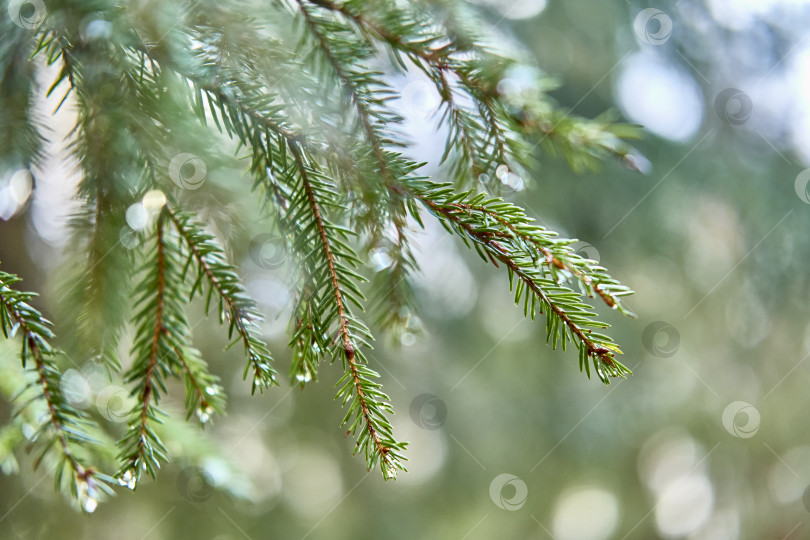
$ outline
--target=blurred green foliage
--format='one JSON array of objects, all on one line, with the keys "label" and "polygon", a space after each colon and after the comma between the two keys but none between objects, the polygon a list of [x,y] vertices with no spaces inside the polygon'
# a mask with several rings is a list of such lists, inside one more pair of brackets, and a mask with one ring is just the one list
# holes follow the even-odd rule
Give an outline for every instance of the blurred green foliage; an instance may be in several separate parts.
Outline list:
[{"label": "blurred green foliage", "polygon": [[[420,248],[447,254],[438,270],[428,268],[417,292],[427,304],[420,336],[394,348],[381,343],[370,356],[370,366],[383,374],[396,411],[395,428],[409,444],[409,473],[389,485],[351,457],[352,442],[333,430],[340,417],[329,382],[340,378],[338,366],[323,366],[319,382],[302,394],[285,385],[250,400],[233,368],[243,360],[212,337],[215,321],[200,321],[194,338],[229,392],[228,417],[207,430],[216,447],[184,462],[170,464],[158,483],[144,483],[135,494],[123,492],[88,517],[70,510],[30,465],[31,456],[18,455],[20,474],[0,477],[0,535],[4,538],[301,538],[595,538],[805,538],[810,528],[803,496],[810,481],[810,442],[806,425],[808,367],[808,278],[810,206],[797,195],[794,180],[804,167],[798,154],[749,125],[731,126],[715,114],[714,66],[723,66],[736,32],[706,17],[716,40],[698,54],[687,46],[692,11],[704,8],[686,0],[680,10],[672,10],[673,38],[655,53],[690,73],[705,98],[700,131],[679,144],[648,134],[637,146],[653,167],[647,176],[610,161],[597,171],[573,174],[565,162],[538,153],[541,166],[519,199],[540,222],[589,243],[581,248],[638,291],[631,304],[640,318],[618,321],[613,330],[635,375],[607,388],[580,377],[574,363],[545,347],[542,329],[529,323],[502,293],[508,278],[427,231]],[[550,3],[539,17],[519,21],[503,20],[499,10],[487,11],[489,21],[527,44],[542,66],[565,82],[554,96],[574,113],[590,117],[614,106],[618,73],[627,54],[644,47],[634,33],[633,20],[645,5],[591,1]],[[24,215],[0,224],[2,267],[24,274],[29,289],[41,289],[53,279],[50,253]],[[282,280],[257,268],[246,244],[234,248],[252,286],[265,292],[266,329],[280,362],[288,361],[282,322],[272,320],[285,306]],[[468,287],[468,309],[450,306],[430,283]],[[224,231],[246,227],[234,212],[210,217]],[[178,432],[175,443],[194,448],[201,443],[196,434]],[[518,478],[499,487],[492,482],[505,472]],[[0,433],[0,452],[18,434]],[[743,78],[749,66],[737,64],[728,69]],[[212,488],[218,485],[240,486],[229,492]],[[766,110],[768,104],[754,101],[755,111]],[[16,360],[4,347],[3,362]],[[8,457],[2,471],[15,467]]]}]

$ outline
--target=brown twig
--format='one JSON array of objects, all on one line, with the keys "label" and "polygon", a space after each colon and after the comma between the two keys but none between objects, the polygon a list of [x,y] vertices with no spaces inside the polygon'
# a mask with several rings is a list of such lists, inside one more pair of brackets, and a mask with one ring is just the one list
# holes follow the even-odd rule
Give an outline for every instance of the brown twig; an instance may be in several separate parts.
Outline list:
[{"label": "brown twig", "polygon": [[320,209],[314,194],[300,148],[294,143],[289,146],[298,168],[311,211],[314,217],[326,260],[333,293],[337,307],[339,323],[339,331],[343,342],[342,346],[351,372],[353,382],[361,408],[363,417],[370,436],[383,462],[388,467],[390,449],[382,442],[376,429],[363,391],[356,359],[356,354],[349,328],[349,323],[342,291],[339,283],[335,260]]},{"label": "brown twig", "polygon": [[596,356],[606,365],[616,368],[612,357],[613,353],[608,349],[597,345],[587,337],[586,331],[579,327],[568,315],[563,309],[551,302],[545,292],[509,256],[507,250],[491,237],[500,236],[494,233],[478,231],[470,224],[458,218],[457,214],[449,210],[444,206],[424,197],[419,197],[421,202],[434,212],[443,216],[463,228],[467,235],[490,247],[488,255],[493,256],[518,276],[537,296],[541,298],[583,344],[586,348],[589,356]]}]

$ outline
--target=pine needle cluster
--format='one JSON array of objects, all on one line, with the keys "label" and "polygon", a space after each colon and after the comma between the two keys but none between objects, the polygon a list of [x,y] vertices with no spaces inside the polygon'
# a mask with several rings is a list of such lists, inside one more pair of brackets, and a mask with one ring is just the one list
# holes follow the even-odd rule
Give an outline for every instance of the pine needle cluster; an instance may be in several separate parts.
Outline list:
[{"label": "pine needle cluster", "polygon": [[[114,483],[134,489],[145,474],[154,477],[170,456],[159,429],[167,416],[161,406],[171,379],[184,383],[186,416],[205,424],[225,407],[223,388],[193,343],[187,312],[195,297],[222,323],[224,339],[243,352],[251,393],[277,385],[275,362],[260,330],[261,316],[225,246],[187,201],[173,159],[183,152],[186,137],[197,137],[239,155],[247,172],[232,179],[233,190],[252,190],[296,268],[289,335],[291,383],[303,386],[317,379],[324,361],[343,365],[337,395],[346,411],[343,422],[370,469],[378,466],[387,480],[404,469],[406,444],[396,438],[389,420],[393,408],[366,356],[374,337],[363,316],[384,331],[401,332],[416,309],[411,277],[417,266],[410,242],[414,231],[431,215],[488,263],[507,271],[513,295],[527,317],[544,316],[548,343],[578,350],[580,369],[607,382],[630,372],[617,358],[620,351],[587,301],[589,297],[629,315],[621,299],[632,291],[615,281],[599,263],[576,254],[574,242],[536,224],[522,209],[498,196],[503,183],[529,181],[535,147],[564,156],[576,170],[613,155],[632,164],[633,151],[624,141],[636,131],[607,117],[591,120],[567,115],[547,94],[555,83],[525,59],[502,50],[465,3],[436,1],[339,0],[145,2],[51,0],[45,11],[2,20],[0,46],[0,167],[38,169],[49,119],[37,114],[32,102],[41,91],[75,107],[76,123],[66,143],[82,175],[75,197],[79,208],[71,222],[71,251],[80,254],[64,301],[73,316],[57,325],[78,337],[65,348],[96,359],[113,376],[122,377],[136,404],[126,413],[126,431],[117,444],[117,473],[107,476],[88,463],[109,438],[89,414],[72,406],[59,387],[61,374],[70,361],[54,345],[53,326],[30,303],[33,294],[19,290],[19,277],[0,271],[0,327],[5,338],[19,341],[27,383],[13,398],[17,416],[39,411],[37,432],[27,438],[56,460],[56,485],[90,512]],[[439,173],[427,178],[424,165],[410,158],[400,94],[393,82],[404,74],[415,76],[438,98],[435,119],[447,136]],[[389,264],[375,272],[370,270],[370,253],[383,253]],[[37,72],[57,74],[44,89]],[[137,227],[128,218],[135,204]]]}]

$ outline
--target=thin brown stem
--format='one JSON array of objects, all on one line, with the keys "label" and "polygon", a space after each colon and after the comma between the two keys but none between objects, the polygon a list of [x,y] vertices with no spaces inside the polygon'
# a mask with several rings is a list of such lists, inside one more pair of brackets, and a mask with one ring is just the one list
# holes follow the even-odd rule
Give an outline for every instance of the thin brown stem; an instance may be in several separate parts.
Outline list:
[{"label": "thin brown stem", "polygon": [[611,367],[616,367],[612,357],[612,353],[609,349],[596,345],[587,335],[586,331],[573,321],[563,309],[551,302],[547,295],[539,285],[518,266],[512,258],[508,256],[508,252],[498,241],[493,239],[494,233],[477,231],[472,225],[458,218],[457,214],[449,210],[445,207],[427,198],[419,197],[422,202],[434,212],[440,214],[464,229],[465,233],[472,238],[477,240],[489,247],[488,255],[493,256],[507,267],[525,283],[563,322],[569,329],[582,343],[586,348],[589,356],[596,356],[605,364]]},{"label": "thin brown stem", "polygon": [[370,436],[383,462],[388,465],[390,449],[382,442],[375,426],[362,386],[356,358],[356,354],[349,328],[349,321],[343,296],[338,277],[335,258],[333,254],[320,208],[315,197],[300,148],[295,144],[291,144],[290,149],[299,170],[310,208],[314,218],[327,263],[329,275],[334,297],[337,307],[339,323],[339,331],[343,343],[342,347],[351,373],[353,382],[364,420]]},{"label": "thin brown stem", "polygon": [[154,391],[154,373],[158,363],[160,337],[165,331],[163,323],[166,281],[165,276],[166,264],[165,255],[164,234],[163,228],[164,222],[162,214],[157,221],[157,299],[154,330],[152,338],[151,349],[148,367],[144,376],[143,389],[140,400],[141,406],[140,431],[139,439],[136,447],[136,451],[130,459],[134,463],[144,452],[147,434],[147,422],[151,396]]},{"label": "thin brown stem", "polygon": [[2,295],[0,295],[0,303],[4,304],[6,309],[17,322],[21,330],[28,349],[34,361],[38,379],[42,389],[42,393],[45,400],[49,415],[49,420],[54,429],[62,454],[80,479],[86,479],[93,474],[92,469],[85,469],[78,461],[72,453],[69,446],[65,430],[59,417],[59,413],[53,399],[53,392],[47,377],[47,368],[43,354],[38,342],[38,336],[31,328],[20,311]]},{"label": "thin brown stem", "polygon": [[603,290],[599,283],[594,283],[591,277],[579,270],[566,264],[554,255],[549,249],[538,242],[536,238],[521,231],[512,223],[498,214],[498,213],[484,207],[462,203],[453,203],[452,205],[468,213],[472,210],[485,213],[510,230],[516,236],[531,244],[539,251],[543,254],[545,263],[551,268],[552,266],[564,271],[568,271],[594,290],[608,306],[612,308],[616,306],[618,302],[611,294]]},{"label": "thin brown stem", "polygon": [[[227,311],[228,316],[236,327],[238,333],[248,352],[253,349],[250,338],[250,334],[245,324],[246,315],[241,307],[236,305],[223,289],[221,284],[203,255],[195,244],[189,239],[188,234],[183,225],[176,215],[171,209],[167,208],[166,212],[174,224],[175,228],[183,239],[211,285],[222,300]],[[256,376],[259,376],[260,372],[256,367]]]}]

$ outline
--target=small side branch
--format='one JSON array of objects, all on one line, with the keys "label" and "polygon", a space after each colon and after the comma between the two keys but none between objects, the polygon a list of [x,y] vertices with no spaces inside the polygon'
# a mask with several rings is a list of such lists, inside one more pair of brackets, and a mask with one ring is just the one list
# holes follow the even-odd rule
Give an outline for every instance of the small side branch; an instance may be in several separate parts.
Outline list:
[{"label": "small side branch", "polygon": [[342,347],[351,375],[357,399],[361,407],[363,420],[375,450],[381,460],[383,472],[387,476],[393,476],[395,472],[391,454],[392,449],[381,438],[377,424],[372,414],[366,397],[350,329],[350,323],[336,267],[336,262],[323,218],[310,181],[301,151],[296,145],[291,145],[290,149],[298,169],[312,215],[313,215],[326,261],[334,299],[337,307],[339,334],[342,341]]},{"label": "small side branch", "polygon": [[[261,318],[255,310],[253,302],[244,295],[244,290],[234,269],[225,259],[224,252],[212,236],[191,220],[188,216],[174,212],[171,208],[167,208],[166,212],[189,250],[191,257],[199,269],[200,275],[192,288],[191,297],[198,290],[202,291],[202,278],[204,277],[213,292],[218,296],[220,305],[219,314],[220,322],[228,321],[230,333],[235,331],[248,357],[246,376],[249,369],[253,372],[252,394],[257,389],[262,390],[277,383],[275,379],[276,372],[271,366],[272,358],[266,345],[255,333],[256,324]],[[208,310],[208,301],[206,301],[206,313]]]}]

